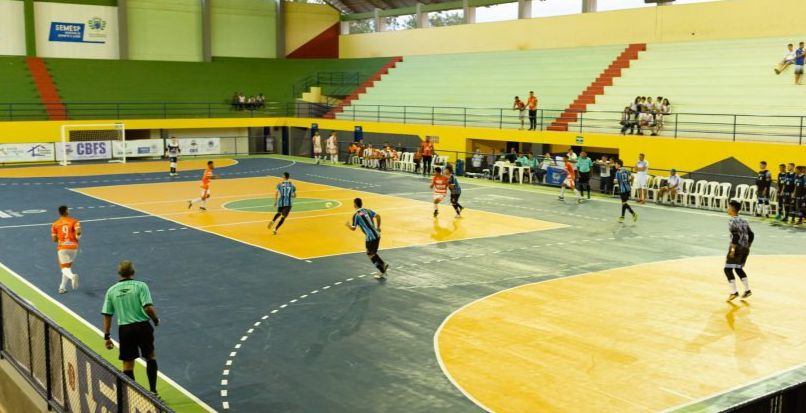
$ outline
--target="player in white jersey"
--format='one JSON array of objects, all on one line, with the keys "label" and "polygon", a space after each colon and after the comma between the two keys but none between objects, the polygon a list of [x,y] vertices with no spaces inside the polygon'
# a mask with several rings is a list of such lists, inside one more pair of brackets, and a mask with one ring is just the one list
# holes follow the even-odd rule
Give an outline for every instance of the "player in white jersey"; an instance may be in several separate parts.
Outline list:
[{"label": "player in white jersey", "polygon": [[177,176],[177,168],[178,158],[181,152],[180,146],[176,137],[172,137],[170,142],[166,145],[165,156],[169,159],[170,165],[170,176]]}]

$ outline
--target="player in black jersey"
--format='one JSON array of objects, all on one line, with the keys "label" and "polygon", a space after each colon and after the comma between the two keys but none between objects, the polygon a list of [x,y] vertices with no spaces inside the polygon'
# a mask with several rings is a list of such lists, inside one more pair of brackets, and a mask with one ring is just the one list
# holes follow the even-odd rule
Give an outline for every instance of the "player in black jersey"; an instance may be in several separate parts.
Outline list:
[{"label": "player in black jersey", "polygon": [[170,176],[177,176],[177,164],[178,158],[181,152],[180,146],[176,137],[172,137],[171,142],[168,143],[165,152],[165,156],[169,158],[170,166]]},{"label": "player in black jersey", "polygon": [[785,202],[784,195],[784,189],[786,182],[786,164],[779,164],[779,169],[777,177],[777,196],[778,206],[776,215],[775,219],[778,220],[782,219]]},{"label": "player in black jersey", "polygon": [[793,206],[793,218],[792,222],[794,225],[796,216],[799,218],[797,224],[799,225],[803,223],[804,215],[806,212],[806,166],[796,166],[795,188],[793,194],[794,201]]},{"label": "player in black jersey", "polygon": [[796,213],[795,206],[795,199],[794,195],[796,176],[794,163],[789,163],[787,166],[784,178],[783,188],[782,205],[784,212],[783,223],[789,223],[791,217],[793,221]]},{"label": "player in black jersey", "polygon": [[769,219],[770,209],[770,203],[769,194],[772,183],[772,176],[769,170],[767,170],[767,165],[766,161],[760,161],[760,168],[756,181],[758,202],[755,213],[756,216],[763,216]]}]

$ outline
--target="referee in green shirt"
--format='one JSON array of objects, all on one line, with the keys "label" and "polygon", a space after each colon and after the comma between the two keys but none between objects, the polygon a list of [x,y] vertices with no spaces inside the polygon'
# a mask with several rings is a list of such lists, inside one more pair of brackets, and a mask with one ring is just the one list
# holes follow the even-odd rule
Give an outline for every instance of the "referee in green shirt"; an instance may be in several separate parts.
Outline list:
[{"label": "referee in green shirt", "polygon": [[103,317],[104,337],[107,349],[112,349],[113,345],[110,335],[112,317],[116,315],[119,328],[120,353],[119,358],[123,363],[123,372],[134,380],[134,361],[141,356],[146,357],[148,379],[151,393],[157,394],[157,363],[155,353],[153,329],[149,321],[153,322],[155,327],[159,325],[159,319],[154,308],[149,288],[144,282],[134,280],[135,269],[132,262],[124,260],[119,263],[118,269],[119,281],[106,292],[102,311]]},{"label": "referee in green shirt", "polygon": [[584,192],[587,191],[587,199],[591,199],[591,189],[590,184],[591,172],[593,161],[588,157],[586,152],[582,150],[576,164],[579,172],[579,190],[581,195],[584,195]]}]

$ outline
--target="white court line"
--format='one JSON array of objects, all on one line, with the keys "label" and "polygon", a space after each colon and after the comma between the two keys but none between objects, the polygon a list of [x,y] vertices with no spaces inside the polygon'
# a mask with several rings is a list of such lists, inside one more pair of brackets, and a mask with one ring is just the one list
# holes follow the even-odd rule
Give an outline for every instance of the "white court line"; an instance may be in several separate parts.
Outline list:
[{"label": "white court line", "polygon": [[[0,267],[16,278],[21,282],[43,297],[75,319],[77,320],[96,333],[99,337],[103,337],[102,331],[77,314],[60,302],[56,300],[47,294],[4,264],[0,262]],[[158,372],[160,379],[164,381],[179,391],[191,400],[209,412],[216,413],[216,411],[197,397],[168,377],[161,372]],[[146,363],[141,359],[136,360],[144,368]],[[116,341],[114,345],[119,346]]]}]

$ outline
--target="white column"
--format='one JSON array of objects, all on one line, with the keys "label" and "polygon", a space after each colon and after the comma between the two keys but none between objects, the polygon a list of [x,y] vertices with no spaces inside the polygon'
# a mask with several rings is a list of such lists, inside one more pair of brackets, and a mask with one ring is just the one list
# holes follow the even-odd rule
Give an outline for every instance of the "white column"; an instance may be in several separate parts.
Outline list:
[{"label": "white column", "polygon": [[416,22],[416,28],[427,28],[430,26],[428,18],[428,13],[423,11],[421,3],[416,3],[416,12],[415,16]]},{"label": "white column", "polygon": [[532,17],[532,0],[518,0],[518,19],[528,19]]},{"label": "white column", "polygon": [[583,0],[582,8],[582,12],[585,13],[589,13],[596,12],[597,10],[597,0]]},{"label": "white column", "polygon": [[463,0],[464,22],[466,24],[472,24],[476,22],[475,12],[477,8],[469,6],[469,0]]},{"label": "white column", "polygon": [[349,21],[341,21],[340,26],[341,31],[341,35],[346,35],[350,34],[350,25]]}]

